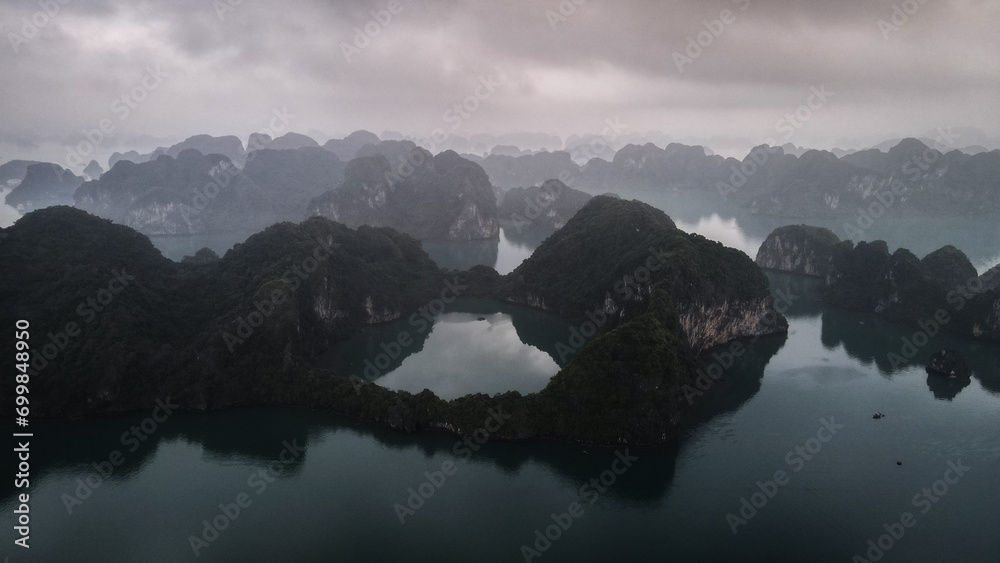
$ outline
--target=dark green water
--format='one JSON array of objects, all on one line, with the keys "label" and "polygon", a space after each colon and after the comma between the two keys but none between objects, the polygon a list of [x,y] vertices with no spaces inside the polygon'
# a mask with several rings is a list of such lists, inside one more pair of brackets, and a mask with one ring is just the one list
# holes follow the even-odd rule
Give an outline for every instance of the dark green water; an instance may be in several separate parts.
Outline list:
[{"label": "dark green water", "polygon": [[[869,316],[833,310],[802,296],[791,309],[789,335],[756,342],[703,398],[696,398],[683,439],[665,448],[628,450],[635,462],[598,496],[579,489],[590,480],[613,476],[615,450],[546,443],[489,443],[465,459],[454,457],[455,436],[429,433],[408,436],[318,412],[257,408],[205,414],[174,413],[131,453],[119,437],[146,414],[77,421],[38,421],[33,445],[31,551],[11,548],[14,504],[8,484],[3,493],[0,522],[7,531],[2,554],[18,561],[166,562],[196,560],[188,541],[243,492],[251,503],[198,556],[197,561],[524,561],[520,549],[576,501],[584,510],[537,561],[849,561],[908,511],[916,521],[883,557],[882,561],[1000,561],[995,509],[1000,500],[1000,435],[1000,349],[942,336],[920,351],[919,362],[941,345],[957,348],[974,365],[973,383],[957,388],[929,377],[919,366],[894,369],[883,358],[913,333]],[[117,448],[126,461],[69,515],[63,500]],[[726,519],[781,469],[789,480],[734,534]],[[454,472],[402,525],[394,508],[450,460]],[[937,501],[914,504],[914,496],[944,478],[949,462],[970,467]],[[807,295],[808,280],[774,275],[774,286],[796,295]],[[285,442],[306,449],[286,464],[279,462]],[[515,332],[541,350],[548,346],[520,327]],[[823,431],[822,419],[842,426],[833,437]],[[817,446],[808,462],[794,451]],[[475,338],[463,345],[489,347],[488,339]],[[273,466],[270,484],[258,473]],[[880,421],[870,418],[878,410],[888,415]]]},{"label": "dark green water", "polygon": [[[903,533],[879,559],[886,562],[1000,561],[995,508],[1000,502],[1000,348],[940,335],[918,351],[912,366],[893,366],[887,354],[899,351],[915,331],[870,316],[828,308],[810,297],[813,280],[772,274],[773,288],[798,296],[789,312],[789,336],[760,340],[733,363],[705,396],[695,396],[682,439],[665,448],[628,450],[636,459],[622,475],[614,475],[616,450],[547,443],[489,443],[466,458],[454,456],[455,436],[430,433],[408,436],[319,412],[257,408],[205,414],[174,413],[131,452],[120,437],[150,413],[77,421],[38,421],[32,446],[32,550],[12,548],[15,502],[10,483],[0,490],[0,524],[8,531],[0,555],[13,562],[320,561],[525,561],[521,551],[578,502],[584,512],[535,561],[853,561],[890,530]],[[535,390],[563,363],[555,349],[569,327],[543,313],[481,301],[461,300],[421,331],[406,321],[376,328],[333,350],[327,364],[358,375],[405,331],[413,342],[383,359],[374,379],[397,388],[431,388],[447,396],[476,391]],[[971,221],[894,222],[886,218],[868,232],[920,254],[954,242],[981,267],[994,263],[1000,241],[994,226]],[[795,221],[709,213],[675,199],[643,196],[687,228],[752,254],[771,229]],[[481,263],[507,273],[529,255],[547,233],[505,233],[500,242],[424,243],[425,250],[444,267],[462,269]],[[963,387],[927,375],[921,367],[931,353],[944,346],[959,350],[976,372],[971,383]],[[222,253],[239,238],[160,237],[153,242],[174,260],[207,245]],[[95,466],[119,449],[125,460],[69,515],[63,495],[76,495],[80,478],[96,483]],[[203,521],[217,519],[227,527],[195,557],[188,538],[205,534]],[[401,524],[397,511],[422,484],[435,492]],[[220,516],[220,506],[234,503],[242,492],[250,503],[231,521]],[[942,491],[949,463],[970,468],[965,473]],[[596,495],[581,486],[602,476],[615,482]],[[425,483],[451,461],[440,489]],[[787,484],[770,486],[777,472],[784,470]],[[306,449],[289,459],[285,443]],[[750,514],[743,501],[765,503]],[[822,419],[838,430],[831,437]]]}]

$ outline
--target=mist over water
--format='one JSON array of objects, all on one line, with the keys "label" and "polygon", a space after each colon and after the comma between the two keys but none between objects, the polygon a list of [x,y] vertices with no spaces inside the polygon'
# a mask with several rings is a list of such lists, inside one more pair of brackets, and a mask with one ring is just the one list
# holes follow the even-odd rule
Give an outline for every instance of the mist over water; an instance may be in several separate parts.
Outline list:
[{"label": "mist over water", "polygon": [[740,250],[751,258],[755,258],[758,250],[763,242],[763,239],[759,239],[748,236],[740,227],[735,218],[724,219],[714,212],[711,216],[701,218],[695,223],[689,223],[679,220],[675,221],[677,227],[686,232],[699,234],[707,238],[721,243],[726,246]]}]

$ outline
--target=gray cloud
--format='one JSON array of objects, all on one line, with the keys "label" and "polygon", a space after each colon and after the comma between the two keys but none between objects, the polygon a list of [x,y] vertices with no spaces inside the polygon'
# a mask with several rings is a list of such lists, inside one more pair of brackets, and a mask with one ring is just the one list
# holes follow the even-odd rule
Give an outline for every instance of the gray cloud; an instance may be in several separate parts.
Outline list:
[{"label": "gray cloud", "polygon": [[[974,125],[996,136],[1000,129],[999,5],[986,0],[894,0],[794,1],[790,0],[632,1],[585,0],[562,20],[550,17],[572,1],[490,2],[467,0],[399,0],[402,8],[384,27],[371,12],[386,9],[390,1],[237,1],[220,16],[214,7],[227,1],[68,2],[31,38],[12,46],[12,40],[41,9],[38,2],[17,0],[0,6],[4,44],[0,50],[0,73],[4,78],[0,117],[0,159],[41,156],[55,161],[101,119],[112,119],[117,131],[95,153],[132,148],[137,138],[179,139],[198,133],[246,135],[264,126],[273,109],[285,108],[295,115],[292,130],[320,129],[338,137],[359,128],[425,135],[435,128],[464,135],[525,130],[566,134],[600,131],[606,118],[618,116],[635,131],[660,130],[677,139],[740,144],[774,136],[774,123],[806,101],[812,86],[823,85],[836,95],[795,133],[792,143],[822,147],[922,133],[937,127]],[[506,79],[455,131],[444,112],[475,92],[482,76]],[[679,72],[674,58],[725,10],[736,18]],[[122,119],[113,104],[141,84],[149,69],[159,66],[168,76]],[[345,60],[344,50],[366,26],[378,33]],[[885,30],[895,7],[917,8],[898,29]]]}]

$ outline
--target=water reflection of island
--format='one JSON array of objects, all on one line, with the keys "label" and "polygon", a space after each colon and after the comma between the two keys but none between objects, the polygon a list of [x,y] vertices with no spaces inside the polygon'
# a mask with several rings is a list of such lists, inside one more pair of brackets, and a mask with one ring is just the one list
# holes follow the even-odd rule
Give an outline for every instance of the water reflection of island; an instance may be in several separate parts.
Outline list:
[{"label": "water reflection of island", "polygon": [[[889,322],[873,314],[861,313],[825,305],[819,298],[819,290],[822,286],[822,279],[805,276],[773,272],[768,272],[773,294],[796,296],[794,302],[785,313],[790,319],[817,316],[821,319],[821,342],[828,350],[842,346],[850,357],[868,366],[874,365],[883,376],[890,378],[896,373],[916,367],[923,369],[932,355],[943,348],[957,349],[970,366],[974,377],[990,392],[1000,395],[1000,345],[966,339],[956,335],[942,332],[929,339],[923,346],[915,345],[914,338],[917,328]],[[954,382],[943,376],[928,374],[927,386],[937,399],[952,400],[969,382]]]}]

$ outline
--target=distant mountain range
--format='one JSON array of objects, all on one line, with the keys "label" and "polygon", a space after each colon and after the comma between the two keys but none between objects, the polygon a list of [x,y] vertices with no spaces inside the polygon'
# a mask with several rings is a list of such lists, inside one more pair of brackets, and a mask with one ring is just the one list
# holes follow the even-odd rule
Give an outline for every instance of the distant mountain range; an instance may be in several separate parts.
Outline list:
[{"label": "distant mountain range", "polygon": [[[55,204],[72,204],[150,234],[177,234],[237,230],[259,230],[277,221],[300,220],[308,214],[319,214],[352,224],[389,225],[419,238],[470,239],[496,237],[497,207],[505,205],[505,193],[515,188],[536,189],[555,179],[569,188],[594,194],[647,192],[694,195],[709,208],[794,218],[842,218],[862,225],[884,215],[902,217],[986,215],[1000,212],[1000,149],[972,154],[956,150],[943,152],[918,139],[903,139],[884,152],[876,148],[842,154],[794,147],[756,147],[742,160],[712,154],[703,147],[671,143],[662,148],[650,143],[625,145],[608,160],[595,157],[581,165],[569,151],[533,152],[502,145],[485,157],[448,151],[435,156],[408,140],[381,140],[373,133],[358,130],[345,138],[328,140],[323,146],[304,134],[288,133],[275,139],[261,133],[250,137],[247,150],[238,138],[199,135],[149,154],[116,154],[107,173],[91,161],[83,178],[52,164],[13,160],[0,167],[0,181],[13,188],[5,202],[23,212]],[[582,206],[584,198],[567,207],[554,206],[537,222],[552,228],[565,223],[570,209]],[[512,194],[509,206],[524,207],[524,191]],[[356,158],[369,160],[351,168],[347,164]],[[509,221],[514,210],[506,209],[503,216]]]},{"label": "distant mountain range", "polygon": [[838,156],[828,151],[807,150],[799,156],[785,153],[783,148],[763,145],[754,149],[742,161],[709,154],[701,147],[673,143],[662,149],[652,144],[629,145],[618,151],[610,162],[596,157],[580,167],[566,152],[541,153],[517,157],[491,155],[480,162],[499,189],[537,185],[547,179],[558,178],[575,188],[592,192],[685,192],[703,196],[721,206],[742,208],[755,213],[788,217],[812,218],[895,215],[986,214],[1000,212],[1000,150],[970,154],[955,150],[943,153],[916,139],[904,139],[887,152],[871,149]]}]

